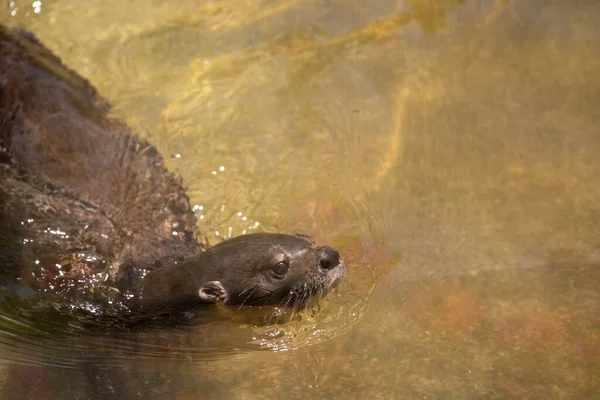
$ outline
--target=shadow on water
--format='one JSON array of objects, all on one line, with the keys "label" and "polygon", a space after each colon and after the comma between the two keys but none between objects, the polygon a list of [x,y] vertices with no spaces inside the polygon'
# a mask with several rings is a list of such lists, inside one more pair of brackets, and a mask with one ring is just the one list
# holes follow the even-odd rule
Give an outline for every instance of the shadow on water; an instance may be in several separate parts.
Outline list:
[{"label": "shadow on water", "polygon": [[[129,330],[83,328],[81,316],[56,310],[52,302],[10,291],[0,301],[0,351],[3,398],[94,399],[245,398],[592,398],[600,389],[600,296],[595,285],[600,278],[600,161],[600,118],[596,105],[600,100],[599,6],[595,2],[445,1],[367,2],[253,1],[188,2],[136,5],[112,1],[94,7],[69,1],[41,3],[40,10],[16,0],[0,8],[0,22],[30,28],[71,67],[86,76],[115,106],[115,113],[169,157],[169,168],[184,177],[199,223],[198,228],[212,243],[253,230],[301,231],[339,248],[349,266],[347,280],[320,305],[283,324],[270,324],[273,310],[235,310],[219,307],[208,310],[203,322]],[[2,253],[2,266],[18,264],[18,244],[9,235],[1,240],[17,250]]]}]

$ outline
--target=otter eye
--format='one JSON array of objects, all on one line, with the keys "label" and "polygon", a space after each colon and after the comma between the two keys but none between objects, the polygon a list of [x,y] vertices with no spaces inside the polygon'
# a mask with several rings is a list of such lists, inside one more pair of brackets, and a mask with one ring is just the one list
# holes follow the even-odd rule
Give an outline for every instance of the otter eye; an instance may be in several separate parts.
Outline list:
[{"label": "otter eye", "polygon": [[289,263],[286,261],[281,261],[274,265],[272,269],[273,273],[279,277],[282,277],[288,272],[289,268]]}]

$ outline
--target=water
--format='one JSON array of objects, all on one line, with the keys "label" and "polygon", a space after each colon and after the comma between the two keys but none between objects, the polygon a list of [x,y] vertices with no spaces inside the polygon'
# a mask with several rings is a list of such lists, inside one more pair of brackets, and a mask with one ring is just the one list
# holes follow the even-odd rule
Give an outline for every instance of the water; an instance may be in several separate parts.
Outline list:
[{"label": "water", "polygon": [[600,161],[600,117],[596,105],[600,100],[599,6],[596,2],[420,1],[234,1],[128,2],[110,1],[94,4],[70,1],[10,2],[0,8],[0,22],[31,29],[72,68],[87,77],[114,106],[114,112],[167,155],[169,168],[183,176],[198,215],[199,229],[212,243],[253,230],[300,231],[339,248],[349,266],[348,276],[336,293],[296,321],[272,326],[260,310],[232,310],[220,307],[210,311],[210,323],[125,332],[81,330],[77,322],[27,300],[4,295],[0,322],[3,398],[93,399],[250,398],[594,398],[600,390],[600,268]]}]

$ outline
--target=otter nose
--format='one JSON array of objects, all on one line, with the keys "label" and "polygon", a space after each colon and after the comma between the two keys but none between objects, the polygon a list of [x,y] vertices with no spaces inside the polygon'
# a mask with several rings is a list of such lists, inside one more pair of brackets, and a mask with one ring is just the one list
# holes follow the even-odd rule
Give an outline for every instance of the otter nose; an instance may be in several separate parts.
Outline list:
[{"label": "otter nose", "polygon": [[322,247],[321,256],[319,263],[320,268],[326,270],[332,269],[339,265],[340,261],[339,252],[332,248],[328,247]]}]

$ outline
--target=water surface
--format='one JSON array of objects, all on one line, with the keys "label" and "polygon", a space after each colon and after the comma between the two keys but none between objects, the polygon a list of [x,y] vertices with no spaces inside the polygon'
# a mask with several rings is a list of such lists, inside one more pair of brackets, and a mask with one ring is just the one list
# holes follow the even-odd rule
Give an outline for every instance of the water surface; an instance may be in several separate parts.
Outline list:
[{"label": "water surface", "polygon": [[169,168],[183,177],[199,219],[198,230],[212,242],[255,230],[303,232],[339,248],[349,265],[348,276],[337,292],[293,322],[271,325],[257,313],[218,308],[211,311],[210,323],[131,332],[89,333],[58,313],[39,312],[28,300],[5,296],[0,314],[0,375],[4,399],[336,398],[593,398],[600,390],[600,171],[600,45],[600,5],[592,1],[321,1],[299,0],[140,2],[105,1],[95,4],[64,0],[27,2],[12,1],[0,6],[0,23],[29,28],[72,68],[88,78],[113,104],[115,116],[125,119],[138,134],[149,139],[167,157]]}]

